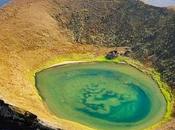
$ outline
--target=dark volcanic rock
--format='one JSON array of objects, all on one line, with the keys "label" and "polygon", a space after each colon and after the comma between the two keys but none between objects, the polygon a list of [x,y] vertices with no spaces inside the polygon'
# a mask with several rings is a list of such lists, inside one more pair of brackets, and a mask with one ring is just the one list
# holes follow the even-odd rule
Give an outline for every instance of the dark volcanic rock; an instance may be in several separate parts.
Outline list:
[{"label": "dark volcanic rock", "polygon": [[[21,112],[17,112],[17,111],[21,111],[19,109],[5,103],[4,101],[0,100],[0,130],[62,130],[58,128],[52,128],[42,123],[41,122],[37,117],[37,116],[27,111],[25,112],[22,110],[24,113],[24,114]],[[17,110],[16,112],[15,109]]]},{"label": "dark volcanic rock", "polygon": [[106,58],[110,60],[116,58],[118,56],[117,51],[113,51],[109,52],[106,56]]}]

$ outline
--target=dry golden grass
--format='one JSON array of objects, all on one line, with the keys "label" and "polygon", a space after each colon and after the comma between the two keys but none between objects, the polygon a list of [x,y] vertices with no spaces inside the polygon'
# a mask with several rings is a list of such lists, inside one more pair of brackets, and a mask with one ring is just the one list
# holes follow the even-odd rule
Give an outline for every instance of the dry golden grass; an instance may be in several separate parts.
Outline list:
[{"label": "dry golden grass", "polygon": [[89,45],[75,44],[70,43],[66,36],[66,31],[63,30],[58,26],[56,21],[50,16],[49,12],[53,11],[51,3],[46,0],[13,0],[10,4],[3,9],[0,10],[0,98],[6,101],[11,104],[28,111],[32,112],[37,115],[41,119],[57,126],[70,130],[87,130],[88,128],[81,126],[77,124],[62,120],[57,118],[49,112],[47,108],[43,103],[37,92],[33,82],[31,82],[28,76],[35,70],[42,65],[56,57],[70,57],[74,55],[82,55],[86,58],[90,59],[98,56],[103,55],[111,49]]},{"label": "dry golden grass", "polygon": [[6,101],[11,104],[32,112],[37,115],[41,119],[66,129],[88,129],[84,127],[77,127],[80,126],[69,122],[69,125],[67,125],[68,121],[64,121],[60,119],[58,119],[49,112],[47,108],[43,103],[41,99],[38,94],[34,85],[27,76],[33,71],[43,64],[52,59],[59,56],[63,57],[70,56],[75,53],[78,54],[83,54],[90,58],[106,53],[105,52],[109,50],[105,48],[100,48],[89,45],[85,45],[73,44],[69,42],[65,36],[64,32],[58,27],[57,23],[48,13],[51,8],[50,2],[49,4],[47,0],[13,0],[10,4],[0,11],[0,98]]}]

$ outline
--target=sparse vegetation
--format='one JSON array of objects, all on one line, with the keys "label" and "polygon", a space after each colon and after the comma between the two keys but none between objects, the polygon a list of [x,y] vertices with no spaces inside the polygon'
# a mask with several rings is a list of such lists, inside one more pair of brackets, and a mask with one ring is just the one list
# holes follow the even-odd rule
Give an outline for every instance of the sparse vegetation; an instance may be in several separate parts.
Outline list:
[{"label": "sparse vegetation", "polygon": [[[105,46],[109,47],[128,46],[132,47],[133,51],[132,57],[138,59],[143,62],[149,62],[161,73],[161,77],[175,90],[175,12],[164,8],[159,8],[146,5],[136,0],[121,0],[117,1],[113,0],[104,1],[88,0],[76,0],[62,3],[61,13],[59,15],[54,15],[55,19],[61,24],[72,32],[74,42],[93,44]],[[66,22],[60,23],[62,16],[67,18]],[[58,4],[58,8],[60,7]]]}]

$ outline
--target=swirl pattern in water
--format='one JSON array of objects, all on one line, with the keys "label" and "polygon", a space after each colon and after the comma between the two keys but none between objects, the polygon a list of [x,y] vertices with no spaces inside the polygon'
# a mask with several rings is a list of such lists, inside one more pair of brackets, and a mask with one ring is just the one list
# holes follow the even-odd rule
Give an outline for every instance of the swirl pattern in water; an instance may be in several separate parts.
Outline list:
[{"label": "swirl pattern in water", "polygon": [[166,103],[164,98],[155,82],[150,78],[146,75],[134,68],[128,65],[121,64],[107,63],[82,63],[80,64],[73,64],[60,66],[47,69],[38,73],[36,79],[36,84],[39,91],[41,95],[48,105],[48,106],[58,117],[77,122],[90,127],[101,130],[114,130],[118,129],[123,130],[139,130],[147,127],[159,121],[162,117],[165,112],[166,107]]},{"label": "swirl pattern in water", "polygon": [[[120,93],[108,89],[107,90],[105,86],[101,86],[98,84],[90,84],[92,85],[87,85],[87,87],[82,90],[82,93],[81,102],[84,106],[82,108],[78,108],[78,110],[95,117],[109,121],[114,122],[135,122],[140,120],[144,118],[148,113],[150,109],[150,103],[149,99],[145,93],[136,85],[132,84],[128,84],[128,87],[126,87],[122,88],[124,92]],[[131,92],[129,94],[128,91],[130,91]],[[123,115],[121,116],[118,115]]]}]

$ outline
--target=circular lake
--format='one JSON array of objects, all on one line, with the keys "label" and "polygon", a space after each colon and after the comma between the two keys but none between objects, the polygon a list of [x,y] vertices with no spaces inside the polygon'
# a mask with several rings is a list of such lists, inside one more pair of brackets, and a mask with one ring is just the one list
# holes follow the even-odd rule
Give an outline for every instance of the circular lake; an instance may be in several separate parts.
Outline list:
[{"label": "circular lake", "polygon": [[156,123],[161,120],[166,111],[166,102],[159,88],[155,82],[148,76],[142,72],[133,67],[129,65],[103,62],[93,62],[89,63],[75,63],[62,65],[49,68],[37,73],[36,76],[36,86],[40,94],[43,99],[47,104],[49,108],[57,117],[68,120],[76,122],[98,130],[140,130],[148,127]]}]

